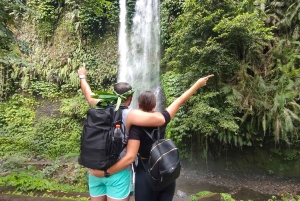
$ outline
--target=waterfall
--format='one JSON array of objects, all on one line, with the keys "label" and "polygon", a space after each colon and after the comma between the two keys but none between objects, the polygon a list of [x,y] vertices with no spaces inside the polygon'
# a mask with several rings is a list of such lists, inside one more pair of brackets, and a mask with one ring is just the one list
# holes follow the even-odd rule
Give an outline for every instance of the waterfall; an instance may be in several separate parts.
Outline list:
[{"label": "waterfall", "polygon": [[126,18],[127,14],[126,7],[126,0],[120,0],[120,13],[119,43],[119,67],[118,82],[123,81],[128,82],[135,89],[135,93],[131,107],[133,108],[137,108],[137,98],[140,93],[146,90],[150,90],[156,94],[157,100],[157,109],[160,110],[161,99],[160,101],[161,93],[159,80],[160,56],[160,17],[159,0],[136,0],[135,13],[132,21],[132,25],[130,31],[126,24]]}]

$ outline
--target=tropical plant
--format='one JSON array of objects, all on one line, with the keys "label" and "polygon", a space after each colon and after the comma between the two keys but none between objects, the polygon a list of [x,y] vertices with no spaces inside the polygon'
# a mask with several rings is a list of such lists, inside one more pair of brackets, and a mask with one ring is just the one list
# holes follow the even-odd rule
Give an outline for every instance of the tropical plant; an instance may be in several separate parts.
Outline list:
[{"label": "tropical plant", "polygon": [[265,8],[264,11],[266,14],[266,19],[265,17],[266,22],[275,26],[277,30],[276,34],[279,36],[288,36],[285,38],[292,38],[296,40],[300,38],[299,16],[300,6],[300,1],[298,0],[268,0]]},{"label": "tropical plant", "polygon": [[54,32],[56,28],[56,24],[61,14],[63,4],[64,0],[55,1],[57,0],[31,0],[27,2],[27,5],[37,11],[37,15],[34,15],[34,18],[36,26],[36,31],[39,36],[44,44],[52,37]]},{"label": "tropical plant", "polygon": [[[237,145],[242,145],[249,144],[249,139],[242,135],[238,135],[239,116],[235,116],[239,109],[236,101],[226,101],[227,92],[226,87],[235,82],[236,73],[240,71],[246,71],[249,66],[259,65],[261,61],[261,57],[260,53],[272,38],[271,29],[265,28],[262,21],[257,13],[235,13],[232,5],[235,3],[231,1],[225,1],[221,3],[215,4],[211,1],[207,1],[196,5],[194,1],[188,1],[185,5],[183,14],[178,17],[172,26],[175,31],[171,34],[170,46],[167,50],[164,59],[169,70],[176,70],[181,73],[186,72],[186,82],[191,83],[187,80],[195,80],[202,75],[215,73],[220,81],[213,87],[208,86],[208,88],[216,93],[209,94],[210,100],[208,105],[204,105],[195,98],[191,99],[193,107],[187,109],[188,113],[198,117],[203,116],[203,121],[210,119],[210,125],[219,125],[220,127],[213,126],[214,130],[208,130],[205,132],[205,128],[211,127],[198,120],[199,124],[190,130],[196,131],[199,127],[199,131],[215,137],[212,133],[218,133],[217,138],[225,144],[232,142]],[[208,118],[200,112],[204,110],[204,107],[212,115]],[[190,115],[189,122],[195,123]],[[213,118],[217,113],[217,119]],[[222,105],[219,104],[223,98]],[[224,90],[217,90],[224,87]],[[210,101],[215,99],[220,101]],[[233,108],[229,110],[224,108]],[[224,111],[228,111],[227,115]]]},{"label": "tropical plant", "polygon": [[16,188],[19,191],[49,191],[47,192],[56,191],[60,191],[79,192],[86,192],[86,189],[81,186],[76,185],[78,186],[72,185],[72,186],[64,184],[59,184],[49,179],[44,179],[42,176],[41,172],[37,170],[34,169],[36,168],[31,168],[31,170],[27,171],[23,171],[17,174],[16,173],[3,177],[0,178],[0,183],[4,186],[8,186]]},{"label": "tropical plant", "polygon": [[58,118],[50,117],[41,117],[37,122],[32,133],[31,141],[32,145],[30,146],[33,153],[35,153],[41,157],[51,159],[56,159],[67,154],[72,153],[79,153],[79,145],[80,135],[82,127],[78,122],[78,120],[73,119],[65,117]]},{"label": "tropical plant", "polygon": [[16,150],[20,150],[20,155],[30,154],[30,147],[33,146],[31,139],[31,133],[33,129],[35,115],[34,108],[37,104],[33,99],[24,97],[16,94],[11,97],[9,101],[3,104],[0,104],[0,112],[1,110],[0,119],[1,124],[0,137],[1,142],[0,147],[0,156],[5,158],[6,157],[13,154]]},{"label": "tropical plant", "polygon": [[25,63],[21,58],[21,52],[28,53],[29,51],[28,45],[24,41],[16,39],[14,32],[14,28],[16,27],[17,23],[16,23],[24,11],[33,12],[25,6],[22,1],[16,0],[4,0],[0,2],[0,14],[1,12],[0,19],[0,101],[4,98],[8,97],[9,93],[15,89],[15,86],[10,82],[11,80],[10,76],[11,70],[12,65],[17,66],[20,64]]},{"label": "tropical plant", "polygon": [[1,34],[0,43],[0,63],[1,65],[5,64],[7,65],[12,63],[16,63],[18,60],[20,63],[19,51],[22,50],[27,50],[26,46],[22,42],[22,41],[16,39],[12,29],[16,26],[16,21],[24,11],[32,11],[26,7],[21,1],[15,0],[4,0],[0,2],[0,11],[1,15],[0,20],[0,36]]},{"label": "tropical plant", "polygon": [[79,1],[77,5],[78,6],[79,14],[79,20],[77,23],[78,26],[81,27],[81,31],[83,38],[88,38],[86,37],[94,38],[98,38],[98,35],[103,36],[109,28],[115,29],[118,21],[117,15],[118,7],[117,1],[97,0],[86,0],[82,1]]}]

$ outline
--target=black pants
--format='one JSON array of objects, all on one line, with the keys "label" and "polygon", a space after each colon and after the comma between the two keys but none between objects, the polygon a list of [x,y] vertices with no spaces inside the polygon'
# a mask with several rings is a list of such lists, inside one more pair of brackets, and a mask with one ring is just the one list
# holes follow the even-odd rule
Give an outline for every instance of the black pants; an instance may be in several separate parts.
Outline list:
[{"label": "black pants", "polygon": [[147,183],[145,179],[146,171],[141,163],[141,161],[139,161],[139,163],[136,169],[135,186],[135,201],[172,201],[175,191],[175,185],[176,187],[175,181],[162,190],[160,191],[156,191],[152,190],[150,186]]}]

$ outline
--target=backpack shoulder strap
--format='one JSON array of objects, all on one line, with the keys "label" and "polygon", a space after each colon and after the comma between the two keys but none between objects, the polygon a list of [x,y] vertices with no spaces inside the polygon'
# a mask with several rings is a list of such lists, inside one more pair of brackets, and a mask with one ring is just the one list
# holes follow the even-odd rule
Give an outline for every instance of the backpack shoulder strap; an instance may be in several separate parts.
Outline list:
[{"label": "backpack shoulder strap", "polygon": [[[129,108],[125,106],[120,106],[118,110],[114,110],[114,113],[113,118],[115,123],[121,123],[123,120],[123,111],[127,110]],[[115,105],[111,105],[109,106],[115,109]]]},{"label": "backpack shoulder strap", "polygon": [[[125,108],[121,107],[122,113],[122,117],[125,121],[126,120],[130,110],[128,107],[123,107]],[[125,122],[124,121],[124,123],[125,123]]]},{"label": "backpack shoulder strap", "polygon": [[[155,129],[151,132],[151,135],[146,129],[142,128],[142,129],[152,140],[154,142],[159,139],[160,139],[160,131],[159,127]],[[156,133],[156,137],[155,135]]]},{"label": "backpack shoulder strap", "polygon": [[153,140],[152,133],[150,134],[146,129],[142,128],[142,129],[149,137],[150,138]]}]

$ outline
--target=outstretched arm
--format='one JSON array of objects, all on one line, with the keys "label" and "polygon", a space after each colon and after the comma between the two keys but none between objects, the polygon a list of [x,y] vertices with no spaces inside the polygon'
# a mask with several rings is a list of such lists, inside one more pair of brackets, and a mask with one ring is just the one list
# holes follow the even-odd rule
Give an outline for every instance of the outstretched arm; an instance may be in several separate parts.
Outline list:
[{"label": "outstretched arm", "polygon": [[95,99],[90,96],[93,95],[92,91],[88,83],[87,84],[86,76],[87,72],[86,74],[85,62],[82,67],[78,70],[78,75],[80,79],[80,84],[82,92],[84,95],[90,106],[91,107],[92,107],[100,101],[99,99]]},{"label": "outstretched arm", "polygon": [[[107,170],[108,173],[113,174],[114,174],[124,169],[134,161],[137,155],[140,144],[140,141],[138,140],[129,139],[128,142],[125,156],[122,158],[120,160]],[[98,170],[90,169],[90,174],[92,174],[94,176],[100,177],[104,177],[104,171],[102,170]]]},{"label": "outstretched arm", "polygon": [[[150,112],[144,112],[140,110],[131,110],[128,115],[126,122],[126,127],[129,131],[131,125],[144,126],[152,127],[156,127],[164,125],[165,121],[164,117],[163,116],[160,112],[148,113]],[[205,86],[208,79],[214,76],[215,75],[210,75],[199,79],[192,87],[185,92],[178,98],[166,109],[169,113],[172,119],[174,117],[180,106],[184,103],[195,93],[198,88]]]},{"label": "outstretched arm", "polygon": [[156,127],[164,125],[165,121],[165,119],[163,115],[159,112],[155,112],[149,113],[151,112],[146,112],[136,109],[132,109],[129,113],[127,117],[126,124],[126,128],[129,130],[132,125],[150,127]]},{"label": "outstretched arm", "polygon": [[171,117],[172,118],[173,118],[178,110],[182,104],[186,102],[197,90],[199,88],[205,86],[208,79],[214,76],[215,75],[210,75],[199,79],[193,86],[186,91],[170,105],[168,106],[166,110],[168,111]]}]

